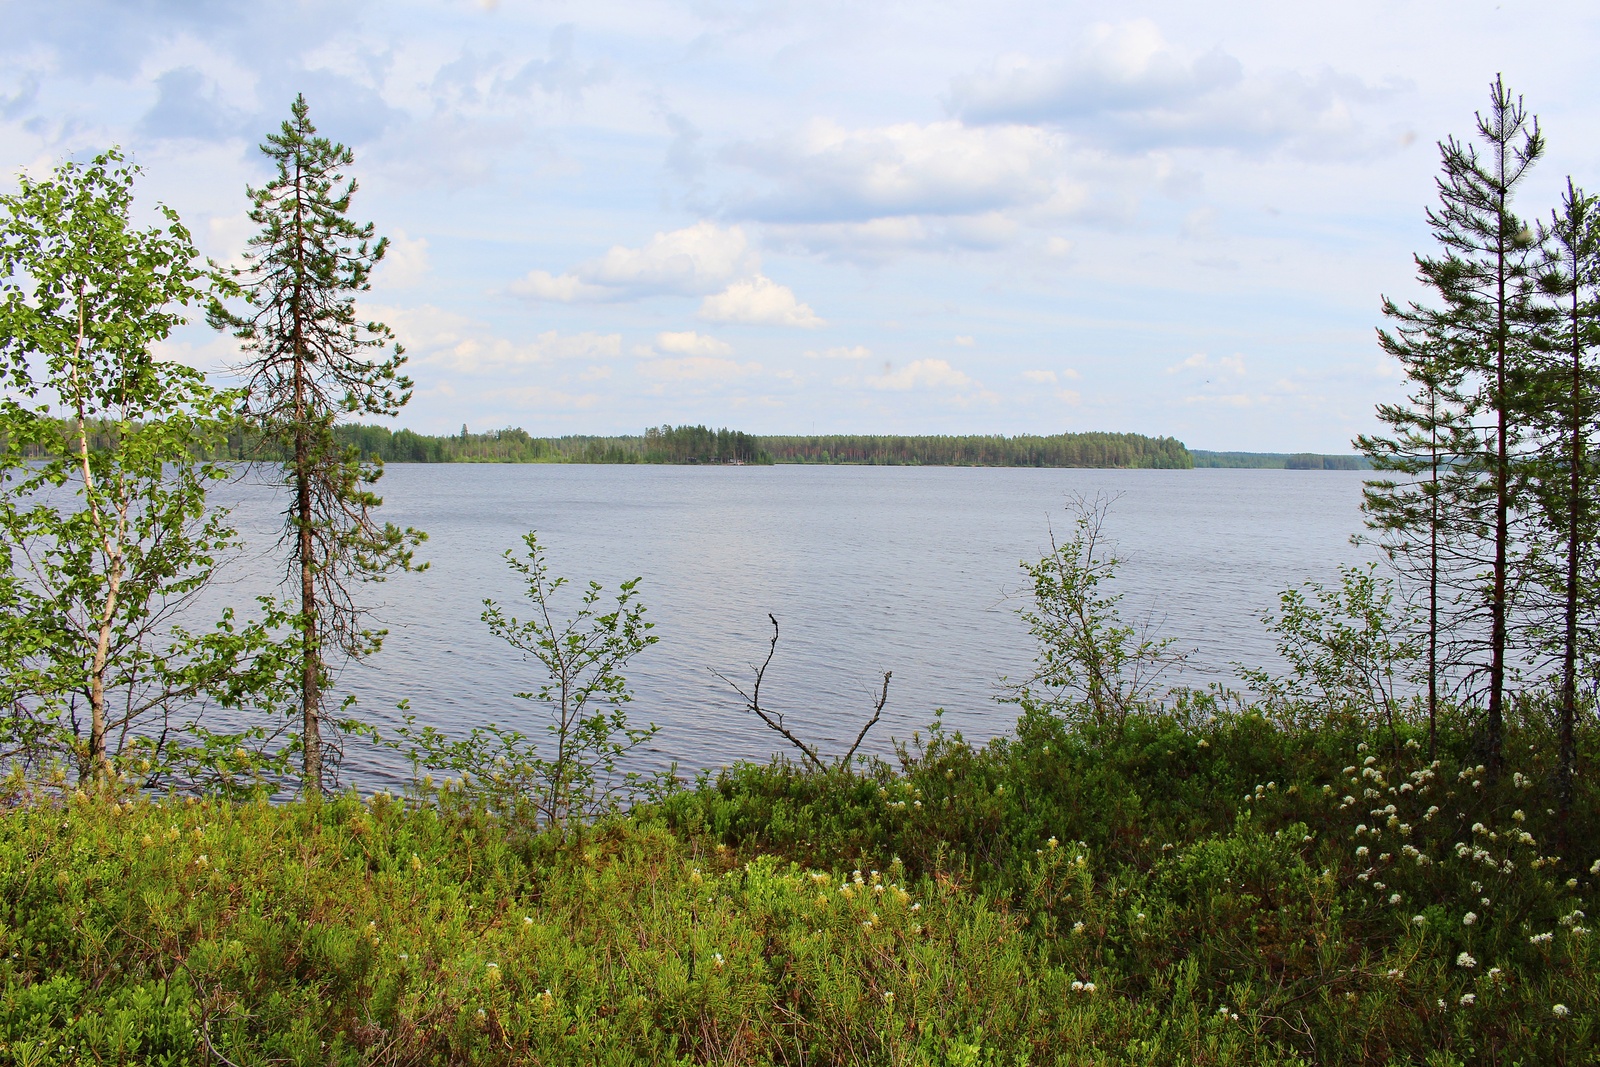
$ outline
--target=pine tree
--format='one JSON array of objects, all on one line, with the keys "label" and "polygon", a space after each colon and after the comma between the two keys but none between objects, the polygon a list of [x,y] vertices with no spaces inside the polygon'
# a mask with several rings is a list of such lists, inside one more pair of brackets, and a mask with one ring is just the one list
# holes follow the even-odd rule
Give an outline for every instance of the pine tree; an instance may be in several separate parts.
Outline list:
[{"label": "pine tree", "polygon": [[362,657],[379,649],[384,632],[367,627],[367,610],[357,602],[357,584],[413,567],[413,549],[426,535],[377,521],[372,513],[382,501],[370,488],[381,475],[381,464],[336,441],[332,428],[341,415],[394,415],[409,400],[413,383],[402,374],[403,350],[385,325],[356,318],[355,295],[368,290],[371,271],[384,255],[387,239],[373,240],[374,225],[354,223],[348,215],[357,184],[343,173],[354,161],[350,149],[315,134],[303,94],[293,102],[291,117],[260,149],[277,167],[277,176],[260,189],[247,188],[251,220],[262,228],[249,242],[246,266],[230,273],[248,309],[238,314],[219,301],[209,308],[212,326],[231,331],[243,344],[247,416],[257,424],[265,441],[284,450],[286,482],[292,492],[283,541],[298,603],[291,614],[299,635],[299,711],[302,725],[303,789],[312,796],[323,790],[324,695],[336,657]]},{"label": "pine tree", "polygon": [[1437,309],[1416,305],[1398,318],[1406,327],[1395,340],[1419,356],[1406,370],[1420,386],[1425,410],[1431,390],[1452,407],[1447,435],[1452,445],[1447,492],[1443,480],[1432,500],[1449,508],[1423,526],[1430,538],[1445,529],[1460,548],[1469,586],[1453,590],[1453,601],[1478,618],[1456,619],[1451,636],[1457,648],[1488,658],[1472,665],[1468,679],[1486,698],[1486,755],[1491,777],[1499,774],[1514,592],[1513,547],[1525,502],[1522,491],[1529,422],[1527,408],[1529,373],[1538,332],[1533,280],[1536,240],[1510,208],[1514,194],[1545,147],[1537,123],[1497,77],[1491,88],[1491,109],[1476,116],[1478,146],[1451,138],[1440,144],[1443,175],[1436,180],[1441,204],[1427,211],[1427,221],[1444,253],[1437,257],[1416,256],[1419,277],[1440,299]]},{"label": "pine tree", "polygon": [[[1600,414],[1600,367],[1595,364],[1600,341],[1600,201],[1579,191],[1569,179],[1562,204],[1541,234],[1546,252],[1540,286],[1551,302],[1551,321],[1539,408],[1543,440],[1537,482],[1541,513],[1555,544],[1563,547],[1561,565],[1546,575],[1546,584],[1555,593],[1560,611],[1558,646],[1561,663],[1558,690],[1560,724],[1559,793],[1564,810],[1570,802],[1574,764],[1581,621],[1594,625],[1597,593],[1588,579],[1595,567],[1596,517],[1592,499],[1600,472],[1592,444]],[[1535,559],[1548,559],[1542,551],[1534,552]]]},{"label": "pine tree", "polygon": [[1461,582],[1469,563],[1458,518],[1463,499],[1471,484],[1461,462],[1480,448],[1464,417],[1460,377],[1439,337],[1449,332],[1439,314],[1414,303],[1404,308],[1385,298],[1382,313],[1396,324],[1392,330],[1379,330],[1380,346],[1400,362],[1415,389],[1402,404],[1380,404],[1376,414],[1392,430],[1392,436],[1361,435],[1354,443],[1379,473],[1393,476],[1368,479],[1363,491],[1363,512],[1379,546],[1407,582],[1419,590],[1423,604],[1423,644],[1430,755],[1435,753],[1441,692],[1458,663],[1448,644],[1462,611]]}]

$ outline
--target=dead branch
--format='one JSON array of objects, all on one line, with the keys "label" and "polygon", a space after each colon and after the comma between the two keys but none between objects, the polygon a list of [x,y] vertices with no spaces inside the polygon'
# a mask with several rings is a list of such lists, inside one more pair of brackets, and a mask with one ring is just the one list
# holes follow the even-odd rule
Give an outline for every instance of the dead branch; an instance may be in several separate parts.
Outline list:
[{"label": "dead branch", "polygon": [[766,671],[774,655],[779,634],[779,627],[775,616],[768,613],[773,629],[768,655],[756,672],[753,686],[749,693],[722,673],[712,668],[711,673],[733,689],[745,702],[746,709],[754,714],[770,728],[782,735],[790,744],[797,748],[817,770],[826,771],[826,766],[813,747],[809,746],[784,725],[782,713],[769,712],[761,707],[759,701],[760,688]]},{"label": "dead branch", "polygon": [[870,720],[864,724],[855,741],[841,761],[841,766],[848,767],[851,760],[868,733],[880,720],[882,711],[886,704],[890,680],[893,672],[885,671],[883,677],[881,693],[874,708],[874,712]]}]

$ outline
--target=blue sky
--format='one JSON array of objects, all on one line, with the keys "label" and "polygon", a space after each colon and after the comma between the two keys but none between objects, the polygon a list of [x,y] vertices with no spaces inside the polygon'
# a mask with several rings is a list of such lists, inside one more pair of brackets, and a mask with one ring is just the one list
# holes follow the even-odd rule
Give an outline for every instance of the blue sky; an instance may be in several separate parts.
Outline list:
[{"label": "blue sky", "polygon": [[[9,176],[120,143],[145,169],[141,195],[176,207],[210,256],[231,260],[249,237],[244,188],[269,176],[257,146],[303,91],[318,129],[356,151],[357,215],[394,241],[362,310],[389,323],[407,346],[417,393],[398,423],[433,432],[521,425],[534,434],[640,432],[646,424],[701,422],[763,432],[1043,433],[1101,429],[1176,435],[1195,448],[1340,451],[1402,387],[1373,342],[1380,296],[1417,297],[1410,256],[1424,249],[1440,138],[1467,134],[1497,71],[1541,119],[1551,147],[1519,205],[1528,216],[1547,215],[1568,175],[1600,188],[1600,8],[1563,2],[1129,3],[558,2],[0,2],[0,164]],[[196,325],[173,339],[172,352],[220,373],[233,358],[228,341]]]}]

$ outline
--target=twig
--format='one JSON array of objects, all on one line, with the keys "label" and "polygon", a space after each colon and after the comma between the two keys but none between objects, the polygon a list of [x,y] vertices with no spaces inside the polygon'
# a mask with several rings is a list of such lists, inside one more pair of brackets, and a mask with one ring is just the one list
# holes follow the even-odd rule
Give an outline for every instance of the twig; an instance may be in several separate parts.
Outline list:
[{"label": "twig", "polygon": [[881,692],[875,706],[872,718],[864,724],[855,741],[841,761],[841,767],[847,767],[870,729],[878,723],[886,703],[892,672],[884,672]]},{"label": "twig", "polygon": [[[751,692],[747,694],[739,685],[715,669],[711,669],[711,673],[728,685],[745,701],[746,709],[753,713],[770,728],[779,733],[802,753],[817,770],[826,772],[827,767],[814,749],[799,738],[784,725],[782,713],[770,713],[759,705],[759,694],[765,672],[775,654],[779,633],[779,627],[775,616],[768,613],[773,629],[767,657],[757,670]],[[885,695],[887,687],[887,678],[885,680]]]}]

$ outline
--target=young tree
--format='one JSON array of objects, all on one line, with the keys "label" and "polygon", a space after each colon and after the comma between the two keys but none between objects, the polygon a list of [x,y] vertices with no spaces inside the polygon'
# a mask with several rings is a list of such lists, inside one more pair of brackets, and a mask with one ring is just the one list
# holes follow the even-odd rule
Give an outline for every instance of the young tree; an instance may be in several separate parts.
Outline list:
[{"label": "young tree", "polygon": [[[209,694],[235,704],[249,695],[252,660],[271,644],[261,625],[235,625],[230,611],[210,633],[188,631],[179,614],[215,573],[218,553],[236,543],[223,511],[206,507],[206,484],[228,475],[222,465],[196,460],[220,438],[237,398],[211,390],[200,371],[159,358],[151,349],[184,321],[182,307],[204,299],[206,286],[191,239],[173,211],[159,207],[160,224],[140,230],[129,221],[136,172],[115,149],[82,166],[66,162],[48,180],[21,179],[19,192],[0,197],[0,368],[9,394],[0,400],[0,676],[8,705],[6,757],[23,765],[71,753],[80,784],[106,778],[128,746],[168,737],[174,712]],[[80,700],[88,722],[76,721]]]},{"label": "young tree", "polygon": [[1463,606],[1460,589],[1470,557],[1465,555],[1459,510],[1473,483],[1461,460],[1478,452],[1480,446],[1464,417],[1460,373],[1441,338],[1450,334],[1441,314],[1414,303],[1403,308],[1385,297],[1382,312],[1396,325],[1390,330],[1379,329],[1380,347],[1400,362],[1414,388],[1404,403],[1378,405],[1378,418],[1390,428],[1391,436],[1360,435],[1354,443],[1381,475],[1365,482],[1362,509],[1378,544],[1402,577],[1420,591],[1423,656],[1431,756],[1436,749],[1438,711],[1445,675],[1456,666],[1448,641]]},{"label": "young tree", "polygon": [[1426,214],[1443,256],[1416,258],[1419,276],[1438,295],[1439,308],[1415,306],[1402,319],[1416,332],[1404,344],[1427,357],[1428,373],[1446,401],[1459,400],[1459,443],[1477,446],[1452,460],[1452,469],[1461,476],[1448,496],[1455,516],[1441,518],[1475,559],[1474,574],[1459,603],[1471,606],[1488,633],[1479,637],[1478,626],[1462,625],[1453,636],[1459,647],[1474,648],[1480,659],[1470,667],[1469,679],[1486,697],[1486,759],[1491,777],[1499,774],[1514,592],[1513,543],[1525,504],[1523,481],[1528,431],[1527,384],[1539,328],[1534,286],[1535,234],[1512,213],[1512,197],[1545,147],[1537,123],[1497,77],[1491,88],[1490,109],[1475,116],[1480,147],[1451,138],[1440,145],[1443,174],[1436,181],[1441,203]]},{"label": "young tree", "polygon": [[[648,777],[619,769],[625,756],[657,735],[657,726],[632,726],[626,707],[632,700],[622,669],[633,657],[658,641],[636,596],[640,578],[622,582],[609,611],[599,582],[588,582],[574,615],[563,617],[554,603],[568,579],[552,575],[534,530],[524,534],[525,558],[506,550],[506,564],[522,578],[532,610],[524,620],[508,614],[494,600],[485,600],[482,618],[492,634],[508,642],[527,661],[539,663],[547,677],[535,689],[514,695],[544,709],[549,746],[544,755],[529,734],[490,723],[486,728],[473,728],[467,738],[452,740],[431,725],[418,729],[410,716],[398,734],[414,764],[475,778],[477,795],[505,815],[529,810],[537,822],[564,833],[581,821],[615,809],[627,796],[652,789]],[[655,778],[657,787],[671,780],[669,774]]]},{"label": "young tree", "polygon": [[357,184],[343,173],[354,162],[351,150],[315,134],[304,96],[298,96],[279,133],[269,135],[261,150],[277,167],[277,176],[260,189],[247,189],[252,205],[249,218],[262,229],[249,243],[246,266],[229,272],[248,306],[237,314],[220,300],[210,305],[210,322],[240,338],[245,355],[246,413],[259,427],[264,440],[286,453],[285,479],[292,493],[283,540],[288,549],[287,569],[298,600],[294,613],[300,644],[299,685],[304,790],[314,796],[323,790],[325,695],[335,657],[358,658],[379,650],[384,632],[367,627],[368,610],[357,602],[358,583],[413,568],[413,549],[426,535],[379,521],[372,514],[382,501],[370,488],[381,475],[381,465],[336,442],[332,427],[341,415],[395,415],[411,396],[412,382],[401,374],[403,351],[386,325],[358,320],[354,297],[370,288],[370,272],[386,251],[387,239],[373,240],[374,226],[353,222],[348,215]]},{"label": "young tree", "polygon": [[1556,543],[1564,549],[1560,565],[1546,579],[1559,600],[1561,621],[1558,645],[1561,663],[1558,694],[1560,723],[1559,792],[1563,808],[1570,804],[1574,764],[1581,619],[1593,625],[1597,594],[1588,577],[1594,570],[1597,527],[1592,498],[1600,471],[1591,446],[1600,413],[1600,370],[1594,358],[1600,342],[1600,201],[1576,188],[1569,179],[1563,202],[1541,234],[1546,252],[1540,287],[1551,300],[1553,311],[1539,414],[1543,440],[1536,486],[1544,521]]}]

